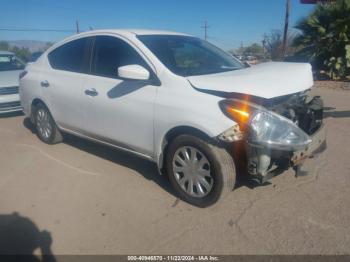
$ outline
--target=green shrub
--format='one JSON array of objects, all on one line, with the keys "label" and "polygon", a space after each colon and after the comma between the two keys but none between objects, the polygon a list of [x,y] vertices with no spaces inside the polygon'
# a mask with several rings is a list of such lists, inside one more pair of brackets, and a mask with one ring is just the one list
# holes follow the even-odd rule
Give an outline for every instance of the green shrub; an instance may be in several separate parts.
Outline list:
[{"label": "green shrub", "polygon": [[332,79],[344,79],[350,74],[350,0],[338,0],[334,3],[321,5],[317,5],[314,11],[307,17],[303,19],[297,24],[296,28],[300,30],[301,34],[297,36],[293,44],[298,47],[300,51],[299,52],[313,61],[313,65],[319,70],[325,70]]}]

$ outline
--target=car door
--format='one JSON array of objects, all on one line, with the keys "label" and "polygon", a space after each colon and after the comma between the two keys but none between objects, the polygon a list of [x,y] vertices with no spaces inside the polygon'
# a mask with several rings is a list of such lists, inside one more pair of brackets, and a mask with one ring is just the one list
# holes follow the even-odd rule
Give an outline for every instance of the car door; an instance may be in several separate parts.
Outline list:
[{"label": "car door", "polygon": [[120,79],[117,74],[119,66],[132,65],[136,64],[143,66],[151,72],[152,71],[148,65],[135,48],[122,39],[112,36],[96,36],[93,46],[93,50],[91,68],[91,74],[85,78],[84,87],[86,107],[86,119],[85,126],[90,135],[96,138],[127,149],[151,156],[153,152],[153,129],[154,105],[157,89],[157,85],[149,81],[144,81]]},{"label": "car door", "polygon": [[49,65],[42,71],[40,78],[40,84],[47,101],[49,109],[55,120],[59,126],[70,130],[77,131],[81,130],[83,127],[83,121],[85,112],[80,105],[85,97],[83,91],[83,75],[88,72],[89,68],[89,57],[88,57],[90,45],[93,38],[89,37],[74,40],[59,46],[48,54],[48,61]]}]

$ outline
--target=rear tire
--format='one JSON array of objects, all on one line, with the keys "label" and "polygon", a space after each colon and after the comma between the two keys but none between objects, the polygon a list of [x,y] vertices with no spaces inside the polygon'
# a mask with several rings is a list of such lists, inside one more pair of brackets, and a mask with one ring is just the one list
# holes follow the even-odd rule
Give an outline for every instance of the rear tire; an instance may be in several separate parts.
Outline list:
[{"label": "rear tire", "polygon": [[171,142],[166,157],[166,166],[170,181],[173,187],[181,199],[191,204],[202,208],[212,205],[232,192],[235,184],[236,176],[235,166],[233,159],[226,149],[215,145],[206,140],[190,135],[180,135]]},{"label": "rear tire", "polygon": [[50,144],[55,144],[60,142],[63,140],[61,132],[59,130],[48,109],[44,104],[40,103],[40,104],[36,105],[33,112],[34,116],[34,122],[36,130],[36,133],[39,139],[45,143]]}]

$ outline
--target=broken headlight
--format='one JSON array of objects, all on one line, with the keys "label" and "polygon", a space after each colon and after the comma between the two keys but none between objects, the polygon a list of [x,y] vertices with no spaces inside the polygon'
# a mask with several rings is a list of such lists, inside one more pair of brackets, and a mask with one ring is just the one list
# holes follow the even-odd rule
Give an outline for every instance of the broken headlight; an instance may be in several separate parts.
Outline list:
[{"label": "broken headlight", "polygon": [[274,113],[270,111],[260,110],[256,110],[252,115],[249,124],[249,131],[248,140],[251,144],[262,145],[272,148],[276,149],[285,150],[293,150],[302,149],[311,142],[311,140],[308,135],[297,126],[291,121],[284,117]]},{"label": "broken headlight", "polygon": [[248,143],[257,146],[264,146],[272,149],[285,150],[296,150],[301,149],[308,145],[311,141],[310,137],[294,123],[288,119],[264,108],[264,107],[244,101],[235,99],[225,100],[220,102],[220,107],[227,116],[236,121],[247,134]]}]

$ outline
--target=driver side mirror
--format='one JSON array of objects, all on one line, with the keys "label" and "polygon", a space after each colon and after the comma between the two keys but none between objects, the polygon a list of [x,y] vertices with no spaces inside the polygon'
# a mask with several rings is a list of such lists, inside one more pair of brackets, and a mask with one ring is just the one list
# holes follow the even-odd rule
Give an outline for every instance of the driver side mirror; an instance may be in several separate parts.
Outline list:
[{"label": "driver side mirror", "polygon": [[134,64],[136,65],[130,65],[122,66],[118,68],[118,75],[120,78],[132,80],[149,80],[150,76],[150,72],[142,66]]}]

